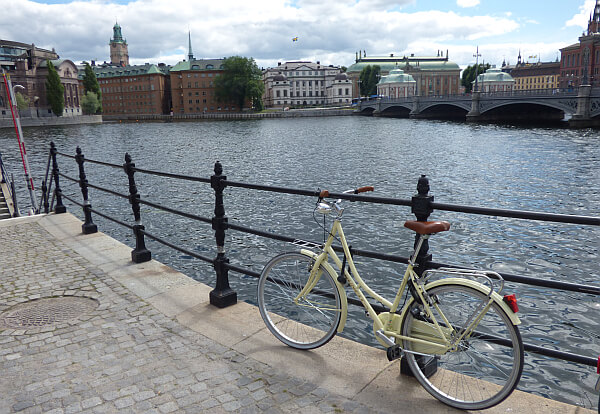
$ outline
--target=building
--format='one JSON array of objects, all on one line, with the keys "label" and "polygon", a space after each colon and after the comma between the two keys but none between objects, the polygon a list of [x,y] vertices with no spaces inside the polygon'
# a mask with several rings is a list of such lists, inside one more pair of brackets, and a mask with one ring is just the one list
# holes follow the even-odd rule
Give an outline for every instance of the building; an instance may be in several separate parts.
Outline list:
[{"label": "building", "polygon": [[126,40],[122,36],[120,24],[116,23],[113,27],[113,37],[110,41],[110,54],[111,64],[117,66],[128,66],[129,64],[128,46]]},{"label": "building", "polygon": [[357,54],[355,63],[348,68],[346,72],[351,79],[355,93],[353,97],[358,97],[359,91],[358,82],[361,71],[368,65],[376,65],[380,66],[381,72],[381,76],[389,75],[390,71],[397,69],[401,69],[405,73],[412,76],[416,83],[415,95],[424,96],[434,96],[455,95],[460,93],[460,74],[461,70],[459,66],[448,59],[448,51],[444,57],[443,52],[438,51],[438,55],[433,57],[417,57],[412,54],[409,56],[394,56],[394,53],[387,56],[379,56],[367,57],[365,52]]},{"label": "building", "polygon": [[501,69],[491,68],[484,73],[478,75],[476,81],[478,82],[473,81],[473,91],[477,91],[487,93],[492,93],[513,92],[515,81],[511,75],[502,71]]},{"label": "building", "polygon": [[265,91],[263,97],[263,102],[266,108],[277,108],[305,106],[344,105],[350,105],[353,93],[353,87],[350,79],[339,67],[322,65],[318,62],[314,63],[306,61],[291,61],[283,63],[278,63],[277,67],[269,68],[263,71],[263,81],[265,85]]},{"label": "building", "polygon": [[562,88],[576,87],[583,84],[595,86],[600,86],[600,0],[596,0],[596,4],[589,21],[587,31],[582,34],[579,38],[579,42],[561,49],[560,73],[559,86]]},{"label": "building", "polygon": [[402,69],[392,69],[387,76],[382,76],[381,79],[377,85],[377,95],[392,98],[399,98],[412,96],[415,94],[416,86],[416,82],[412,76],[404,73]]},{"label": "building", "polygon": [[515,79],[514,90],[533,90],[550,89],[554,90],[559,87],[560,67],[560,62],[539,62],[531,64],[518,64],[511,70],[510,75]]},{"label": "building", "polygon": [[[102,100],[103,114],[108,116],[113,115],[135,115],[168,114],[170,110],[171,93],[168,73],[169,67],[163,64],[156,65],[148,63],[144,65],[134,65],[125,67],[106,65],[92,67],[98,81],[102,94]],[[81,70],[81,82],[84,74]]]},{"label": "building", "polygon": [[[53,115],[46,97],[46,88],[45,84],[48,73],[47,61],[50,60],[56,68],[64,88],[64,99],[65,107],[62,116],[77,116],[82,115],[80,107],[80,98],[78,86],[78,70],[75,64],[70,60],[60,59],[58,54],[53,50],[47,50],[39,48],[34,45],[0,39],[0,67],[9,74],[14,88],[17,84],[25,88],[18,91],[27,99],[30,107],[26,110],[20,110],[20,116],[44,117]],[[11,117],[6,88],[1,77],[0,79],[0,117]]]},{"label": "building", "polygon": [[[239,112],[245,108],[239,108],[237,103],[233,102],[220,102],[216,97],[214,81],[223,71],[223,67],[224,59],[195,59],[193,55],[191,43],[191,35],[189,35],[189,46],[188,59],[178,63],[170,69],[170,78],[172,102],[172,112],[175,114],[191,114],[225,112]],[[248,100],[245,104],[249,107],[251,104]]]}]

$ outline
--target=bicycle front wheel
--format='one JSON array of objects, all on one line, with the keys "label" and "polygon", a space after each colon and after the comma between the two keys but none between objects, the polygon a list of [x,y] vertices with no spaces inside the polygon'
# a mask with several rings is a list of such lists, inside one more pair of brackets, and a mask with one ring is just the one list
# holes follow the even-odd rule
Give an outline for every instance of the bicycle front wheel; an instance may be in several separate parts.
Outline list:
[{"label": "bicycle front wheel", "polygon": [[341,317],[341,301],[337,286],[330,274],[321,267],[318,269],[316,285],[309,292],[300,297],[300,293],[308,281],[315,262],[312,258],[298,253],[284,253],[272,259],[265,267],[259,279],[258,286],[258,302],[261,315],[268,329],[281,341],[291,347],[304,350],[317,348],[327,343],[336,333]]},{"label": "bicycle front wheel", "polygon": [[[403,347],[408,351],[436,355],[432,358],[406,353],[407,362],[416,378],[429,393],[447,405],[466,410],[478,410],[492,407],[507,398],[517,385],[523,369],[523,345],[519,331],[502,308],[493,302],[475,329],[473,334],[464,338],[452,349],[442,353],[439,347],[403,340]],[[461,285],[448,284],[432,288],[426,291],[438,304],[431,307],[434,316],[450,340],[461,334],[471,320],[481,312],[482,306],[488,302],[488,296],[475,289]],[[403,322],[403,335],[429,340],[439,335],[429,318],[425,315],[423,307],[413,300],[410,304]],[[444,316],[454,330],[454,334],[445,324]],[[437,369],[431,369],[431,362],[437,363]]]}]

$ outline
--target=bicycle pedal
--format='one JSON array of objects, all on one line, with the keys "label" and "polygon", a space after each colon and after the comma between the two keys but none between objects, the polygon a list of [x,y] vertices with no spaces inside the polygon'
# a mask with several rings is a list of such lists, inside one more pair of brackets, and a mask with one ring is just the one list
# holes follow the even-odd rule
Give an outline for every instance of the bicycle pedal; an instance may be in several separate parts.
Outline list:
[{"label": "bicycle pedal", "polygon": [[403,351],[400,346],[401,345],[393,345],[395,346],[388,347],[386,351],[387,357],[389,361],[393,361],[402,357],[403,355]]}]

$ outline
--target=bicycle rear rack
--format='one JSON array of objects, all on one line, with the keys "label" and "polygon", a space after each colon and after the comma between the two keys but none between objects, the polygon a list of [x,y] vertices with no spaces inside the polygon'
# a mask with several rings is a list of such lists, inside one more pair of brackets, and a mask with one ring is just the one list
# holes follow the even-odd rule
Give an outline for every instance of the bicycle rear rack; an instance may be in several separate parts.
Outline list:
[{"label": "bicycle rear rack", "polygon": [[490,291],[488,295],[489,299],[494,291],[494,283],[491,279],[497,280],[500,284],[500,286],[496,293],[500,294],[504,287],[504,280],[501,275],[496,272],[485,270],[450,268],[442,267],[442,268],[426,270],[421,279],[423,284],[432,276],[439,274],[443,274],[451,277],[456,276],[479,279],[483,279],[486,285],[490,287]]}]

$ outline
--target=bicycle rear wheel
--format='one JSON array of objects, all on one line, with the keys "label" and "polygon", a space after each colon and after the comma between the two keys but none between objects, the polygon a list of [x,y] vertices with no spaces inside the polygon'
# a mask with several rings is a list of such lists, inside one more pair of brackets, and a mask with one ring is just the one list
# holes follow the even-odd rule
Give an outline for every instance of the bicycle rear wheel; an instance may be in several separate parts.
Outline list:
[{"label": "bicycle rear wheel", "polygon": [[295,301],[308,280],[315,261],[311,258],[299,253],[284,253],[272,259],[265,267],[259,279],[258,286],[258,302],[261,315],[268,329],[281,341],[291,347],[304,350],[317,348],[327,343],[336,333],[341,317],[341,302],[336,283],[328,272],[321,267],[319,271],[320,276],[314,288],[307,294]]},{"label": "bicycle rear wheel", "polygon": [[[447,405],[466,410],[478,410],[492,407],[507,398],[517,385],[523,369],[523,345],[519,331],[502,308],[494,302],[483,317],[471,336],[462,340],[454,350],[436,354],[435,347],[428,347],[407,340],[403,340],[403,346],[407,351],[434,354],[438,369],[432,374],[419,365],[419,356],[407,353],[407,362],[416,378],[429,393]],[[427,293],[438,300],[438,309],[432,306],[432,311],[439,324],[444,325],[440,310],[456,331],[462,330],[479,306],[488,301],[487,296],[476,289],[461,285],[447,284],[428,289]],[[429,318],[424,315],[423,306],[413,300],[410,304],[402,325],[403,335],[424,338],[438,335]]]}]

